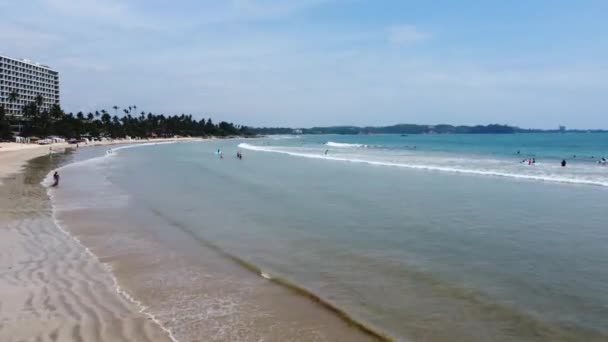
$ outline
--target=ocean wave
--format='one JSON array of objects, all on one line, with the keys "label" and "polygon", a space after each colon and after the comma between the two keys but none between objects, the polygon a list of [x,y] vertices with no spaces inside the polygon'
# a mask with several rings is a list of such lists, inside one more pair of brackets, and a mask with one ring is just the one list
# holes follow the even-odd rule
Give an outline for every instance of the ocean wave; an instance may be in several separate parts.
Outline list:
[{"label": "ocean wave", "polygon": [[292,135],[275,135],[273,136],[267,136],[272,140],[283,140],[296,139],[300,139],[301,137],[302,136]]},{"label": "ocean wave", "polygon": [[546,175],[537,175],[490,170],[472,169],[465,168],[422,164],[408,164],[400,162],[369,160],[359,158],[341,157],[323,155],[290,151],[274,147],[265,147],[253,145],[246,143],[242,143],[238,145],[241,148],[255,151],[276,153],[306,158],[338,161],[373,165],[406,168],[411,169],[437,171],[465,174],[502,177],[525,180],[548,182],[599,186],[608,187],[608,181],[596,179],[587,179],[570,177]]},{"label": "ocean wave", "polygon": [[368,146],[369,145],[361,144],[345,143],[341,143],[329,141],[325,143],[325,145],[330,147],[345,148],[367,148]]}]

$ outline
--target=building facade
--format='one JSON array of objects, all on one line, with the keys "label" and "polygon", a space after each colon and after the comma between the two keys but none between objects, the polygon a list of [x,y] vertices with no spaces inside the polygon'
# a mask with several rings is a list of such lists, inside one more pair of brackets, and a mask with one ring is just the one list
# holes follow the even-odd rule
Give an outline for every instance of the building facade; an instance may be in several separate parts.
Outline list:
[{"label": "building facade", "polygon": [[49,112],[53,105],[60,105],[60,93],[59,76],[58,72],[47,66],[32,62],[28,60],[20,60],[0,55],[0,105],[4,107],[7,114],[16,115],[21,115],[24,106],[34,101],[38,95],[42,96],[43,102],[40,110]]}]

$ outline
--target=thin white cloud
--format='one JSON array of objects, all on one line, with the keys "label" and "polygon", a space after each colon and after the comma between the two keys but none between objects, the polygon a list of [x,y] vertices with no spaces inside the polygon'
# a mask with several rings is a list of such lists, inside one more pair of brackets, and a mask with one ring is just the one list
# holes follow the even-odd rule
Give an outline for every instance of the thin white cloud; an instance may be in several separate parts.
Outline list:
[{"label": "thin white cloud", "polygon": [[397,25],[389,28],[388,33],[388,39],[390,43],[397,45],[413,43],[422,41],[427,40],[431,38],[431,33],[423,31],[412,25]]},{"label": "thin white cloud", "polygon": [[31,27],[18,26],[4,23],[0,23],[0,53],[3,53],[13,57],[22,58],[32,58],[26,55],[20,56],[14,56],[12,51],[18,51],[22,54],[36,54],[39,52],[55,46],[63,40],[61,36]]},{"label": "thin white cloud", "polygon": [[200,18],[199,23],[208,25],[227,24],[246,22],[261,22],[265,21],[286,19],[300,13],[320,6],[337,0],[227,0],[205,6],[206,10]]},{"label": "thin white cloud", "polygon": [[125,2],[114,0],[41,0],[43,4],[52,14],[59,15],[78,21],[90,22],[100,24],[126,29],[155,29],[159,28],[159,23],[164,22],[158,17],[145,16],[143,12],[139,9],[134,8]]},{"label": "thin white cloud", "polygon": [[232,8],[244,18],[263,19],[282,17],[285,17],[293,14],[319,5],[328,1],[326,0],[231,0]]},{"label": "thin white cloud", "polygon": [[111,69],[109,65],[99,62],[93,60],[89,58],[73,57],[66,57],[59,60],[55,64],[57,68],[62,68],[62,70],[76,70],[80,72],[84,71],[95,72],[103,72],[108,71]]}]

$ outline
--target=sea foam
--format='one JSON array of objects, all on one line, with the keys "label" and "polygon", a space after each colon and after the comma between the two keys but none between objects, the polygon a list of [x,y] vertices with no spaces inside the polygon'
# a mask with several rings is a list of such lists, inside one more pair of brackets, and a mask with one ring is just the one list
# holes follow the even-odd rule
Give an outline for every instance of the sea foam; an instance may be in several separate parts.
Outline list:
[{"label": "sea foam", "polygon": [[400,161],[389,161],[365,159],[365,156],[337,156],[309,153],[305,153],[298,151],[293,151],[286,147],[275,147],[259,146],[246,143],[242,143],[238,145],[241,148],[255,151],[276,153],[305,158],[338,161],[372,165],[404,168],[422,170],[437,171],[464,174],[503,177],[516,179],[547,182],[564,183],[599,186],[608,187],[608,180],[601,178],[578,178],[574,176],[539,174],[529,174],[495,170],[469,168],[458,166],[453,167],[451,166],[433,165],[420,163],[408,163]]},{"label": "sea foam", "polygon": [[324,145],[331,147],[344,148],[364,148],[368,147],[368,145],[362,144],[344,143],[341,143],[329,141]]}]

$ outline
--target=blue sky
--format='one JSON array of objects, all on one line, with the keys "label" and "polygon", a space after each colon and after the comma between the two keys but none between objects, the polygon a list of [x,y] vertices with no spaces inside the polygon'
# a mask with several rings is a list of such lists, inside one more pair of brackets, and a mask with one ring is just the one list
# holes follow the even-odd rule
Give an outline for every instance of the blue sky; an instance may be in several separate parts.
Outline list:
[{"label": "blue sky", "polygon": [[266,0],[182,1],[156,0],[32,0],[26,1],[0,0],[0,53],[18,58],[27,58],[47,64],[61,71],[63,108],[72,112],[133,105],[146,112],[191,113],[197,117],[210,116],[243,124],[303,126],[348,124],[373,125],[400,123],[456,124],[503,123],[527,127],[550,128],[562,124],[575,128],[608,128],[608,1],[515,1],[463,1]]}]

